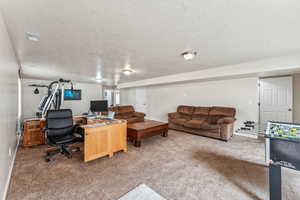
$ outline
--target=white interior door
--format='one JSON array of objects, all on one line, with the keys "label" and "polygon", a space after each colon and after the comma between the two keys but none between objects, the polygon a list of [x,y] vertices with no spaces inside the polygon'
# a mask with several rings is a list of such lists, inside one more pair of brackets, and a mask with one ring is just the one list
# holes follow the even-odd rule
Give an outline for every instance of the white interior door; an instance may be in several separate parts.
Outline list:
[{"label": "white interior door", "polygon": [[261,126],[262,130],[265,130],[267,122],[268,121],[293,122],[293,81],[292,76],[286,76],[288,77],[268,78],[264,79],[260,79],[260,118]]},{"label": "white interior door", "polygon": [[146,89],[144,88],[136,88],[136,99],[135,110],[138,112],[142,112],[146,113],[147,109],[146,94]]}]

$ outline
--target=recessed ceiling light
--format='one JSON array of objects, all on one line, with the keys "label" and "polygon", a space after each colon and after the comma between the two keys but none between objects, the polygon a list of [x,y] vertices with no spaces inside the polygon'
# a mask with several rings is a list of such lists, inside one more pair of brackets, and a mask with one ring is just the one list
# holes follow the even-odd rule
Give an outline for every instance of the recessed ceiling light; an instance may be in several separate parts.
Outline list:
[{"label": "recessed ceiling light", "polygon": [[31,41],[35,41],[36,42],[40,40],[40,37],[38,33],[28,32],[26,34],[26,38]]},{"label": "recessed ceiling light", "polygon": [[122,70],[123,74],[128,75],[129,75],[134,72],[134,70],[130,68],[132,67],[130,65],[126,65]]},{"label": "recessed ceiling light", "polygon": [[194,58],[197,54],[197,52],[195,51],[188,51],[184,52],[180,55],[183,56],[185,60],[190,60]]},{"label": "recessed ceiling light", "polygon": [[134,72],[132,69],[123,69],[122,71],[125,75],[129,75]]}]

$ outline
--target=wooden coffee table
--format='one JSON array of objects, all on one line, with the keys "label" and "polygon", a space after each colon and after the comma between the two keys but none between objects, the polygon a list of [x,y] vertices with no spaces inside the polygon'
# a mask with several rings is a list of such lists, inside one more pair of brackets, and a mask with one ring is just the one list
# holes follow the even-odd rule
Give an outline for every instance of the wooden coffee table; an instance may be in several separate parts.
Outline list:
[{"label": "wooden coffee table", "polygon": [[141,146],[141,143],[142,139],[153,136],[158,135],[162,135],[160,136],[167,137],[168,135],[168,123],[161,122],[152,120],[145,120],[144,122],[130,123],[127,126],[127,137],[132,140],[133,140],[134,144],[134,146],[139,147]]}]

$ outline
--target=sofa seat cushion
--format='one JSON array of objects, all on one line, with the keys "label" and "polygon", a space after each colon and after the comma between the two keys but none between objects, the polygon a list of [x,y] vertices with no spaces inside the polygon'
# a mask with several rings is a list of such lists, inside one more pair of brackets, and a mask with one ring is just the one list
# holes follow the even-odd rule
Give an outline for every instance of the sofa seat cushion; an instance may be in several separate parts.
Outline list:
[{"label": "sofa seat cushion", "polygon": [[208,130],[220,129],[220,125],[218,124],[209,123],[205,121],[205,123],[204,121],[201,125],[201,129]]},{"label": "sofa seat cushion", "polygon": [[198,118],[200,119],[195,119],[189,120],[184,123],[184,127],[198,129],[200,129],[202,124],[206,119],[207,118]]},{"label": "sofa seat cushion", "polygon": [[171,122],[175,124],[181,125],[185,125],[183,124],[188,120],[184,118],[174,118],[169,120],[171,121]]},{"label": "sofa seat cushion", "polygon": [[217,124],[217,122],[221,119],[225,117],[222,115],[210,115],[209,118],[208,122],[212,124]]},{"label": "sofa seat cushion", "polygon": [[229,124],[234,123],[235,119],[234,117],[224,117],[219,119],[218,118],[217,124]]},{"label": "sofa seat cushion", "polygon": [[142,122],[145,121],[143,120],[145,119],[137,117],[134,117],[126,119],[127,121],[127,123]]},{"label": "sofa seat cushion", "polygon": [[130,118],[135,117],[134,113],[123,113],[122,116],[123,119],[127,119]]}]

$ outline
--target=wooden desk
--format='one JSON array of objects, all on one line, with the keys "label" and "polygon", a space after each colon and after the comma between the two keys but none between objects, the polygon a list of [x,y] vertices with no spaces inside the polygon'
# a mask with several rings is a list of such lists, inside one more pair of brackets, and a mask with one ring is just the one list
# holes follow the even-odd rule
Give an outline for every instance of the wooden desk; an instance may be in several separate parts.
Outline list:
[{"label": "wooden desk", "polygon": [[[24,120],[23,125],[23,140],[22,145],[25,147],[31,147],[37,145],[41,145],[45,144],[45,136],[43,130],[46,126],[45,121],[44,119],[39,119],[38,118],[34,119]],[[87,124],[87,118],[80,116],[75,116],[74,115],[73,120],[76,123],[83,124]]]},{"label": "wooden desk", "polygon": [[[79,122],[84,130],[84,163],[107,155],[111,158],[115,152],[123,150],[125,152],[127,152],[127,122],[124,120],[118,120],[112,121],[96,119],[88,119],[84,117],[73,117],[74,122]],[[23,146],[28,147],[45,144],[45,136],[43,130],[45,127],[45,120],[37,119],[32,120],[25,120],[23,124],[24,129],[23,136]]]},{"label": "wooden desk", "polygon": [[88,125],[84,125],[80,126],[84,129],[84,136],[85,134],[84,143],[84,163],[101,157],[106,156],[112,157],[114,152],[121,151],[127,152],[127,122],[122,120],[117,120],[109,125],[104,123],[109,123],[101,120],[91,120],[93,121],[88,121]]}]

